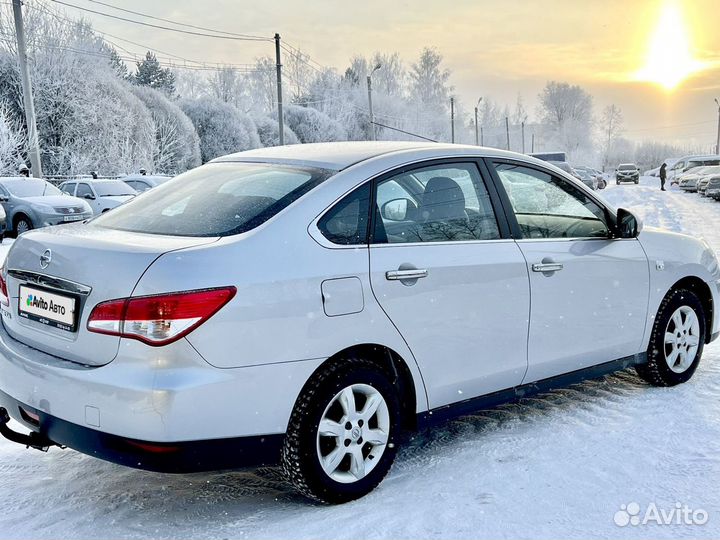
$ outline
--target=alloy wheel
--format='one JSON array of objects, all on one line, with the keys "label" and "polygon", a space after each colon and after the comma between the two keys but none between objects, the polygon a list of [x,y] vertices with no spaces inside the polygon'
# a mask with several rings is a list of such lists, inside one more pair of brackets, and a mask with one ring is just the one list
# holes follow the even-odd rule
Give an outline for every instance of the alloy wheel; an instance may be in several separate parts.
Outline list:
[{"label": "alloy wheel", "polygon": [[368,475],[378,463],[386,448],[389,437],[391,421],[388,406],[382,394],[372,386],[365,384],[353,384],[339,391],[326,407],[319,424],[317,436],[317,455],[323,471],[331,478],[340,483],[350,483],[358,481]]},{"label": "alloy wheel", "polygon": [[669,368],[676,373],[683,373],[694,363],[700,343],[700,326],[698,317],[694,310],[687,306],[681,306],[674,312],[667,325],[664,338],[665,350],[665,359]]}]

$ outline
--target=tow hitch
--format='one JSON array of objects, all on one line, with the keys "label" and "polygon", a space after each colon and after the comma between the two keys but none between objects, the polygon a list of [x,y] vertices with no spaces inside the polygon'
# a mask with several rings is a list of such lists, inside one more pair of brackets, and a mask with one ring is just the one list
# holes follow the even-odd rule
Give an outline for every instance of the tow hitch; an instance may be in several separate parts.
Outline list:
[{"label": "tow hitch", "polygon": [[27,434],[18,433],[9,428],[7,424],[10,420],[9,412],[4,407],[0,407],[0,434],[10,441],[24,445],[28,448],[33,448],[47,453],[50,446],[59,446],[40,433],[34,432]]}]

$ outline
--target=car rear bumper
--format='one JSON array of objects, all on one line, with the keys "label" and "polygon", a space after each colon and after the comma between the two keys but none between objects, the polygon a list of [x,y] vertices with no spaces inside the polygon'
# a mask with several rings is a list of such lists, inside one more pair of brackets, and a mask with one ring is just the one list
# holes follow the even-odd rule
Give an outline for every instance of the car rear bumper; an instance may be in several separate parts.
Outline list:
[{"label": "car rear bumper", "polygon": [[322,359],[228,369],[211,367],[184,339],[166,347],[153,348],[132,340],[122,340],[118,357],[102,367],[86,367],[41,352],[14,340],[0,323],[0,405],[6,408],[12,418],[31,430],[38,432],[54,442],[116,463],[153,470],[180,471],[232,468],[274,462],[278,456],[274,453],[282,440],[295,402],[303,386]]},{"label": "car rear bumper", "polygon": [[43,439],[110,462],[134,468],[164,473],[183,473],[273,465],[279,462],[284,435],[280,434],[179,442],[171,443],[139,440],[117,436],[71,423],[23,403],[0,391],[0,406],[6,409],[11,416],[21,418],[22,423],[41,434]]}]

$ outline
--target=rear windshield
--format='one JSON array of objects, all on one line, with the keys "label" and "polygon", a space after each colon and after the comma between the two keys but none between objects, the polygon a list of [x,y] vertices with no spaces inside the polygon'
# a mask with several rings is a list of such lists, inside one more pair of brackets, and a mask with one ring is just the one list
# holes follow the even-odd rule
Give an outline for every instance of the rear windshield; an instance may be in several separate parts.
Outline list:
[{"label": "rear windshield", "polygon": [[284,166],[273,164],[236,163],[211,163],[183,174],[139,196],[114,210],[95,219],[92,223],[103,227],[127,231],[163,235],[203,237],[228,236],[248,231],[268,220],[293,202],[328,178],[334,172],[324,169]]},{"label": "rear windshield", "polygon": [[41,179],[26,178],[24,179],[3,180],[2,185],[9,191],[11,195],[22,198],[29,197],[56,195],[62,195],[62,192],[51,184]]},{"label": "rear windshield", "polygon": [[116,182],[102,182],[94,183],[93,186],[97,195],[101,197],[106,196],[116,196],[135,195],[136,191],[120,180]]},{"label": "rear windshield", "polygon": [[622,164],[619,166],[619,170],[635,170],[636,168],[637,167],[633,164]]}]

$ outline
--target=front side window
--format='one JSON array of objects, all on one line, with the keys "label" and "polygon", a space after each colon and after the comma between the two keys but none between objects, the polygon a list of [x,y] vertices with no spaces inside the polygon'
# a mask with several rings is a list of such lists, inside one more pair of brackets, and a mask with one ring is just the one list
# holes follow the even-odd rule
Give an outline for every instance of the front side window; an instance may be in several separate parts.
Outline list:
[{"label": "front side window", "polygon": [[127,231],[163,235],[203,237],[213,237],[235,235],[251,230],[274,216],[332,175],[333,171],[318,168],[259,163],[220,162],[208,164],[180,175],[143,195],[95,219],[92,224],[102,227]]},{"label": "front side window", "polygon": [[568,181],[539,170],[514,164],[496,163],[494,167],[509,198],[519,225],[523,238],[530,239],[557,238],[609,238],[609,229],[606,223],[605,210],[591,199],[588,195]]},{"label": "front side window", "polygon": [[70,184],[65,184],[60,188],[62,192],[67,194],[69,195],[73,195],[74,193],[75,188],[76,184],[72,183],[68,183]]},{"label": "front side window", "polygon": [[[376,215],[373,239],[375,243],[398,243],[490,240],[500,238],[498,225],[487,189],[474,162],[431,166],[407,171],[378,183],[376,194]],[[397,190],[388,188],[395,185],[406,186],[407,195]],[[387,192],[395,191],[397,196],[388,200]]]}]

